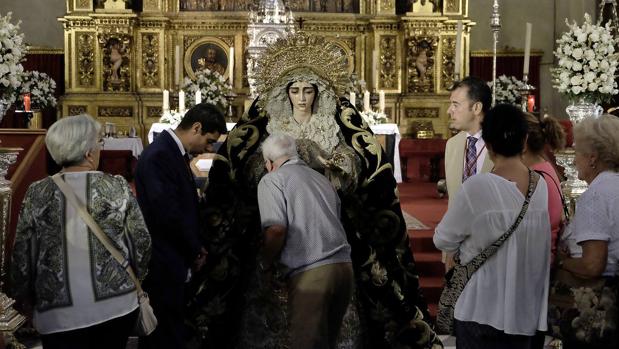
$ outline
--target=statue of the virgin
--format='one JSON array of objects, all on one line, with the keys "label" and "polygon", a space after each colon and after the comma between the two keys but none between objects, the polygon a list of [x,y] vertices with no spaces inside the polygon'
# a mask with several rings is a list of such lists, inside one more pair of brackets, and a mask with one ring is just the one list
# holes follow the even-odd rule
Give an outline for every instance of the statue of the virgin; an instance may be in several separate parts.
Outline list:
[{"label": "statue of the virgin", "polygon": [[356,294],[345,318],[338,346],[350,348],[442,348],[440,341],[429,325],[427,307],[420,294],[417,276],[391,166],[380,145],[356,109],[344,98],[339,98],[349,82],[345,66],[346,59],[335,45],[323,39],[300,32],[279,40],[267,48],[257,66],[257,91],[259,96],[228,136],[210,172],[204,212],[204,235],[209,253],[208,266],[194,278],[194,294],[189,305],[189,321],[203,347],[225,348],[287,348],[286,299],[285,283],[267,279],[257,269],[257,254],[261,246],[262,235],[256,196],[258,182],[265,172],[260,145],[267,136],[275,131],[287,133],[296,138],[301,158],[313,168],[326,176],[338,190],[342,204],[342,221],[351,247],[356,283]]}]

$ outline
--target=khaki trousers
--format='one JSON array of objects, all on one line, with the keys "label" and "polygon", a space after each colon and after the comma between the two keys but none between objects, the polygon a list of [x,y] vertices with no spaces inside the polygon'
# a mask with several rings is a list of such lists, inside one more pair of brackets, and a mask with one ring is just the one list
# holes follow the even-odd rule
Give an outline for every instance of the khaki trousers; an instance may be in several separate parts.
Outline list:
[{"label": "khaki trousers", "polygon": [[312,349],[335,348],[337,337],[347,308],[351,299],[354,285],[352,263],[338,263],[321,266],[295,275],[288,282],[289,290],[288,305],[290,326],[291,348],[298,349]]}]

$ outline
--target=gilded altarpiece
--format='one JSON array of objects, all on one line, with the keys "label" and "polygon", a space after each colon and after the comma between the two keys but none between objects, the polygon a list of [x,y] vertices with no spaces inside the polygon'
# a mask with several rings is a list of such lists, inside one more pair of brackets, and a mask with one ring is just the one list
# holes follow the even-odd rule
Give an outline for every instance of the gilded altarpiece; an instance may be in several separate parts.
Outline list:
[{"label": "gilded altarpiece", "polygon": [[[158,121],[162,107],[162,90],[167,89],[175,96],[183,79],[193,77],[196,70],[205,67],[220,70],[228,79],[230,62],[234,62],[232,81],[235,94],[232,119],[240,117],[249,98],[247,59],[249,9],[261,0],[147,0],[126,2],[125,8],[107,9],[104,1],[67,0],[67,14],[58,20],[64,25],[65,38],[66,94],[61,100],[63,116],[87,112],[103,122],[114,122],[122,133],[133,126],[144,139],[151,124]],[[372,92],[382,90],[386,93],[386,109],[405,135],[414,133],[419,127],[430,128],[444,137],[448,136],[448,90],[454,80],[456,22],[461,19],[464,23],[462,73],[467,74],[470,27],[474,25],[467,17],[468,0],[431,1],[432,7],[416,13],[409,0],[339,0],[331,1],[309,0],[289,0],[284,2],[292,11],[297,28],[324,37],[334,42],[348,58],[349,73],[364,81]],[[234,57],[229,55],[234,47]]]}]

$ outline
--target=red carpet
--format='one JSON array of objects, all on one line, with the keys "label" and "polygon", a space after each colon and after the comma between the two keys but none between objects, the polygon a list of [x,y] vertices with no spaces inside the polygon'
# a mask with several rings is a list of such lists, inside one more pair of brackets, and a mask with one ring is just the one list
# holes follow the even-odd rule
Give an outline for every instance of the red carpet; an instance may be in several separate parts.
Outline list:
[{"label": "red carpet", "polygon": [[413,216],[429,227],[429,230],[409,230],[408,234],[411,242],[411,246],[417,266],[417,270],[419,274],[422,291],[430,309],[431,316],[434,317],[436,313],[436,307],[443,285],[444,266],[441,261],[441,252],[434,247],[432,239],[434,229],[441,219],[447,209],[447,198],[439,198],[436,188],[436,183],[415,181],[415,182],[400,183],[398,186],[402,210]]}]

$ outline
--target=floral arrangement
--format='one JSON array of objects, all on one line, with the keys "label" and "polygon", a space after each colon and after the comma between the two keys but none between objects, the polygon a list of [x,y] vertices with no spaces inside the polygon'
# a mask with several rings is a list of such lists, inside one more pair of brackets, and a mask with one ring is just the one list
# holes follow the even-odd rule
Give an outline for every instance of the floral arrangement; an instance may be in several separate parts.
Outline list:
[{"label": "floral arrangement", "polygon": [[387,116],[385,113],[372,111],[373,110],[368,110],[370,111],[364,111],[360,113],[363,119],[367,124],[371,126],[372,125],[386,123],[387,121]]},{"label": "floral arrangement", "polygon": [[[500,75],[496,80],[496,104],[510,104],[520,106],[522,97],[519,91],[527,87],[527,84],[513,76]],[[488,86],[492,89],[493,87],[493,81],[488,82]],[[529,86],[530,89],[533,86]]]},{"label": "floral arrangement", "polygon": [[186,112],[186,111],[181,113],[175,110],[167,110],[169,111],[165,111],[159,121],[160,123],[171,124],[172,128],[176,128],[181,121],[184,116]]},{"label": "floral arrangement", "polygon": [[592,24],[590,16],[586,13],[583,25],[579,26],[574,22],[571,26],[566,19],[569,29],[557,42],[557,47],[554,53],[558,60],[558,66],[551,70],[554,86],[561,93],[567,95],[570,100],[580,100],[597,103],[607,101],[618,92],[615,76],[617,68],[617,57],[614,46],[616,42],[611,32],[610,21],[604,26]]},{"label": "floral arrangement", "polygon": [[23,34],[18,33],[20,22],[13,24],[11,22],[11,11],[5,16],[0,16],[0,103],[8,107],[14,103],[17,95],[17,90],[21,83],[20,77],[23,71],[23,67],[21,63],[25,54],[25,46],[23,42]]},{"label": "floral arrangement", "polygon": [[186,95],[186,98],[190,105],[195,105],[195,94],[198,89],[201,91],[202,98],[202,102],[210,103],[218,106],[225,111],[228,107],[228,101],[226,97],[232,94],[231,88],[226,79],[219,73],[208,69],[203,69],[196,72],[196,80],[193,81],[187,77],[183,80],[182,88]]},{"label": "floral arrangement", "polygon": [[31,104],[33,109],[41,109],[47,107],[55,107],[57,103],[54,93],[56,88],[56,84],[54,80],[45,73],[43,73],[36,71],[27,71],[22,76],[22,80],[21,85],[18,90],[19,98],[23,102],[23,94],[29,93],[31,98]]}]

